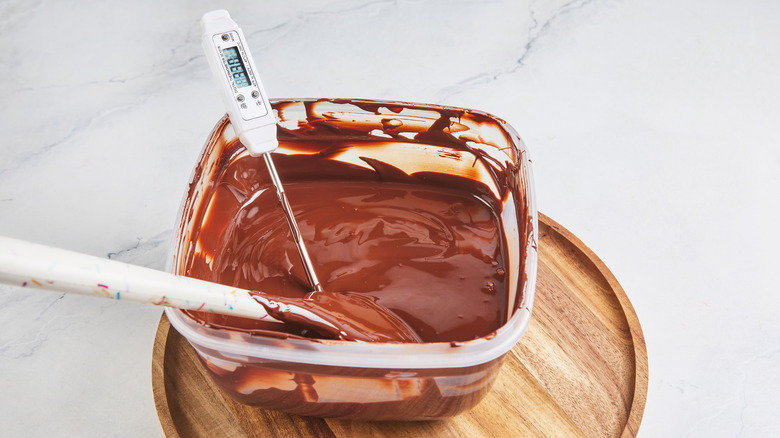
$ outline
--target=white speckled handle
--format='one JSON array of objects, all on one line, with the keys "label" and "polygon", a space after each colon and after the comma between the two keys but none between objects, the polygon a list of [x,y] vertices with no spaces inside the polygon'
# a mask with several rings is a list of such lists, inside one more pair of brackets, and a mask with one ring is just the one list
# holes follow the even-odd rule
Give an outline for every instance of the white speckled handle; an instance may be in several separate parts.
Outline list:
[{"label": "white speckled handle", "polygon": [[0,236],[0,282],[10,285],[29,287],[121,300],[126,300],[162,306],[239,316],[278,322],[270,317],[262,306],[251,298],[247,290],[227,286],[92,256]]}]

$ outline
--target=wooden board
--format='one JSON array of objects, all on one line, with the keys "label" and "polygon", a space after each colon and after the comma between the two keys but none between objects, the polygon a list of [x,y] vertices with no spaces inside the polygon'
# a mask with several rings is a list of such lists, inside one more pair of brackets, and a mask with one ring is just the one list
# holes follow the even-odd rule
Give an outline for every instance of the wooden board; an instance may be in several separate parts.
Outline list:
[{"label": "wooden board", "polygon": [[646,348],[639,321],[624,291],[604,264],[577,238],[548,217],[540,215],[538,280],[532,319],[528,331],[508,355],[492,390],[480,404],[470,411],[446,420],[418,422],[364,422],[303,417],[241,405],[224,396],[209,380],[191,347],[170,325],[164,315],[159,324],[152,360],[152,377],[155,401],[162,428],[168,437],[290,437],[338,437],[361,436],[414,437],[426,436],[443,437],[548,436],[635,437],[640,424],[646,400],[648,376]]}]

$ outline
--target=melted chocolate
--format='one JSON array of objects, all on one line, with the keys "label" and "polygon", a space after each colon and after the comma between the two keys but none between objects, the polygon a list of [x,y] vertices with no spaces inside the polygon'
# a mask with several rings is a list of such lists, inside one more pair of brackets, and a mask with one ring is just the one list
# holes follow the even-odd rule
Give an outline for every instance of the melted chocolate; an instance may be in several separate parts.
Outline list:
[{"label": "melted chocolate", "polygon": [[254,299],[264,307],[270,316],[290,326],[301,326],[302,332],[310,330],[327,338],[352,341],[375,342],[395,342],[418,343],[422,341],[411,327],[387,309],[377,304],[375,298],[365,295],[346,293],[334,293],[327,291],[316,291],[303,298],[282,297],[270,300],[266,295],[255,294]]},{"label": "melted chocolate", "polygon": [[[319,155],[277,155],[273,158],[282,177],[303,237],[325,290],[367,295],[405,321],[424,342],[469,340],[487,335],[502,325],[507,319],[507,286],[500,223],[488,200],[475,195],[484,192],[483,184],[463,178],[441,176],[434,185],[427,175],[409,175],[394,167],[373,159],[363,159],[368,168],[331,160]],[[280,296],[301,298],[309,292],[306,277],[262,161],[243,154],[231,162],[215,182],[208,213],[199,232],[200,252],[194,253],[187,275]],[[263,322],[239,321],[236,317],[201,314],[195,316],[208,323],[251,330],[278,329]],[[306,331],[288,327],[284,330],[302,336],[313,336]],[[237,142],[232,148],[237,151],[241,146]]]}]

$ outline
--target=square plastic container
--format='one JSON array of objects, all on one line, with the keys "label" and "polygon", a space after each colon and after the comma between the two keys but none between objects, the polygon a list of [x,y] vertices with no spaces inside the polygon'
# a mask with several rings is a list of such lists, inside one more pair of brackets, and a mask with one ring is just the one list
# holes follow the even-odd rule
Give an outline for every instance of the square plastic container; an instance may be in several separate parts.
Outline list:
[{"label": "square plastic container", "polygon": [[[473,407],[489,392],[506,354],[520,340],[530,321],[537,267],[537,217],[530,164],[525,146],[511,127],[503,121],[483,112],[441,106],[360,100],[278,100],[272,103],[279,120],[279,138],[316,139],[319,143],[360,141],[365,147],[359,151],[362,156],[372,154],[371,143],[396,142],[405,152],[385,153],[379,158],[410,174],[416,172],[439,173],[479,179],[502,207],[499,213],[507,254],[510,285],[507,322],[490,335],[462,342],[435,342],[416,344],[350,342],[251,335],[243,331],[209,327],[177,309],[167,308],[165,313],[175,329],[185,337],[194,348],[211,378],[228,396],[245,404],[302,415],[370,420],[424,420],[450,417]],[[197,231],[207,209],[214,175],[222,170],[218,164],[231,143],[235,146],[235,135],[226,117],[222,119],[212,132],[197,163],[177,221],[176,233],[168,262],[169,272],[186,274],[188,259],[195,250]],[[285,149],[283,141],[278,154],[294,154],[302,151]]]}]

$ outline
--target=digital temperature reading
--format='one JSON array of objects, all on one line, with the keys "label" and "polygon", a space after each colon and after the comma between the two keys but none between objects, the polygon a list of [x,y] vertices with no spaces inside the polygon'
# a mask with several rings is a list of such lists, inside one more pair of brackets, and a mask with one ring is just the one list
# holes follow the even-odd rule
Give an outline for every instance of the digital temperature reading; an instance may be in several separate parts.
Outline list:
[{"label": "digital temperature reading", "polygon": [[243,88],[252,85],[247,73],[244,63],[239,54],[237,47],[231,47],[223,50],[222,51],[231,73],[234,81],[237,88]]}]

